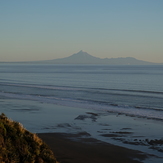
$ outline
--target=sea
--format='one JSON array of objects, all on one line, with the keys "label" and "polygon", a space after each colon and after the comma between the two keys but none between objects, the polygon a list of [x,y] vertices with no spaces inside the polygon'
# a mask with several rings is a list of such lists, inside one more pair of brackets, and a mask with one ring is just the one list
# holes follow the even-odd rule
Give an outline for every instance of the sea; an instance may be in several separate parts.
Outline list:
[{"label": "sea", "polygon": [[92,109],[114,112],[136,116],[140,116],[157,120],[163,120],[163,65],[141,66],[118,66],[96,65],[70,65],[34,64],[0,64],[0,95],[1,99],[5,98],[20,99],[39,101],[43,103],[47,103]]},{"label": "sea", "polygon": [[[11,118],[20,122],[27,127],[27,129],[33,132],[46,132],[46,130],[51,132],[53,130],[48,130],[53,124],[48,124],[52,118],[52,116],[56,119],[66,119],[66,114],[73,114],[77,109],[75,108],[80,108],[81,112],[95,112],[102,113],[105,115],[110,114],[123,115],[127,117],[138,118],[148,120],[154,124],[158,124],[162,127],[163,119],[163,65],[70,65],[48,64],[38,64],[16,63],[0,63],[0,112],[5,114]],[[62,108],[62,113],[57,116],[52,113],[56,106]],[[42,111],[42,115],[46,115],[46,119],[38,117],[37,121],[37,125],[32,118],[34,114],[34,119]],[[72,108],[70,113],[66,108]],[[159,133],[162,128],[157,129]],[[51,105],[51,110],[47,109]]]}]

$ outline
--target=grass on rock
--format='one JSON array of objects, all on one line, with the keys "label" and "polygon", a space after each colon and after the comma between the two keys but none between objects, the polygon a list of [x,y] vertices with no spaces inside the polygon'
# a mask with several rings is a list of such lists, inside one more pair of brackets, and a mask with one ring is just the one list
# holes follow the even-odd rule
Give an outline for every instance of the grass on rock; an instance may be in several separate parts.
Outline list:
[{"label": "grass on rock", "polygon": [[0,116],[0,162],[3,163],[58,163],[53,153],[50,149],[37,135],[30,132],[23,128],[23,126],[18,122],[13,121],[9,119],[2,113]]}]

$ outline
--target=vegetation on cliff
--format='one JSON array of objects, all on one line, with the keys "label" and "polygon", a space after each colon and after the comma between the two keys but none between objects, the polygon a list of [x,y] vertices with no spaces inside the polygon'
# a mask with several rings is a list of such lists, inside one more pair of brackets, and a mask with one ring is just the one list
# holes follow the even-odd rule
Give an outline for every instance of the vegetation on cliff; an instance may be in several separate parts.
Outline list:
[{"label": "vegetation on cliff", "polygon": [[9,119],[2,113],[0,116],[0,162],[3,163],[57,163],[56,159],[53,154],[53,153],[45,143],[35,134],[31,133],[25,129],[23,127],[20,123],[13,121]]}]

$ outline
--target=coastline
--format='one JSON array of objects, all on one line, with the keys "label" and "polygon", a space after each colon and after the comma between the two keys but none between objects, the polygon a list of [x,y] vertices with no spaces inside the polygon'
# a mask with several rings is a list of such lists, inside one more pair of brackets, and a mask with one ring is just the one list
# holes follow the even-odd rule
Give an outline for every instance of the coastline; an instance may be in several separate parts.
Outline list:
[{"label": "coastline", "polygon": [[[60,163],[77,163],[75,162],[81,163],[85,162],[90,163],[94,162],[95,163],[109,163],[107,162],[114,163],[124,162],[127,163],[140,163],[145,160],[148,156],[148,155],[144,153],[139,151],[126,148],[103,142],[94,138],[81,138],[81,134],[76,134],[56,133],[38,133],[37,135],[46,143],[47,143]],[[75,139],[80,137],[80,140],[75,140]]]},{"label": "coastline", "polygon": [[[162,126],[162,121],[156,121],[148,119],[136,117],[133,117],[122,114],[106,112],[90,109],[84,109],[76,107],[70,107],[57,105],[46,103],[41,103],[37,101],[19,100],[8,99],[4,99],[1,103],[2,108],[4,108],[0,110],[3,112],[10,118],[21,123],[25,128],[31,132],[36,133],[43,133],[38,135],[52,148],[55,147],[55,144],[58,143],[58,148],[61,153],[58,154],[64,158],[70,157],[72,162],[74,156],[79,157],[87,159],[84,153],[89,153],[90,160],[96,157],[96,159],[103,159],[100,163],[107,159],[111,159],[114,157],[111,163],[117,159],[117,154],[119,158],[120,156],[116,152],[120,150],[121,154],[121,158],[133,160],[130,157],[136,158],[137,161],[145,163],[150,163],[154,162],[158,163],[162,163],[163,159],[162,155],[163,151],[163,142],[162,137],[163,133]],[[140,153],[144,153],[143,159],[136,156],[134,156],[134,152],[130,155],[130,151],[141,151]],[[69,156],[64,157],[64,153],[68,153],[69,149],[70,151]],[[106,150],[109,151],[104,154],[100,153]],[[122,154],[124,152],[119,149],[125,149],[126,153]],[[108,154],[112,153],[109,158],[107,158]],[[94,150],[94,156],[90,151]],[[63,149],[67,149],[68,150],[63,152],[62,153]],[[96,146],[96,151],[93,146],[93,145]],[[78,151],[80,153],[72,154]],[[56,154],[55,150],[53,154]],[[71,145],[71,150],[69,148]],[[87,152],[87,148],[89,149]]]}]

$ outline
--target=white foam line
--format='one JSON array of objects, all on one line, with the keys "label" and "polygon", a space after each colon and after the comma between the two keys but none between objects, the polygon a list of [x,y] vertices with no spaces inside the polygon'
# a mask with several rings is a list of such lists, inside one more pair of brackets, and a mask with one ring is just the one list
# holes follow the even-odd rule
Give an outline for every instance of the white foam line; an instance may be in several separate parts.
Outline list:
[{"label": "white foam line", "polygon": [[104,112],[108,112],[119,113],[133,116],[149,118],[159,120],[163,120],[163,111],[158,111],[147,109],[140,109],[128,107],[125,108],[120,106],[115,106],[105,105],[95,104],[84,101],[77,100],[71,99],[60,98],[50,97],[39,96],[29,95],[25,95],[8,93],[0,92],[0,95],[3,96],[11,98],[21,99],[37,101],[59,105],[72,107],[83,108],[87,109],[96,110]]}]

